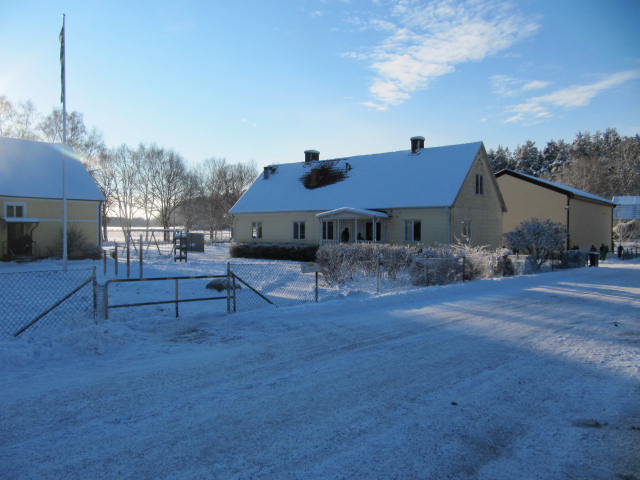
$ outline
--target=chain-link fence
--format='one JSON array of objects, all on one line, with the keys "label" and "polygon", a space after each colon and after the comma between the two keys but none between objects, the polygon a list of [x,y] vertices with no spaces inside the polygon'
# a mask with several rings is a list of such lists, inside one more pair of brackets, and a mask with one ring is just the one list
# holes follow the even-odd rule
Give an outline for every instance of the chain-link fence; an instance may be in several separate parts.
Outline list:
[{"label": "chain-link fence", "polygon": [[82,270],[56,271],[33,271],[4,273],[0,274],[0,335],[4,338],[37,330],[50,329],[59,329],[72,325],[93,320],[95,308],[95,269],[84,269]]},{"label": "chain-link fence", "polygon": [[302,273],[301,264],[292,262],[273,262],[269,263],[230,263],[231,272],[236,276],[236,297],[237,311],[245,311],[268,306],[272,304],[278,306],[284,306],[316,301],[316,273]]}]

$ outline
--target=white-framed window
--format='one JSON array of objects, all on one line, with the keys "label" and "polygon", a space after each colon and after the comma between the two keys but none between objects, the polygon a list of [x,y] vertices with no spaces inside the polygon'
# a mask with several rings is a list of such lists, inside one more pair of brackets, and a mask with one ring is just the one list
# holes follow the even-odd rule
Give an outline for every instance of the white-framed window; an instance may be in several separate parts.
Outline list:
[{"label": "white-framed window", "polygon": [[475,193],[478,194],[482,195],[484,194],[483,181],[483,175],[481,174],[476,174],[475,177]]},{"label": "white-framed window", "polygon": [[334,240],[334,222],[332,221],[323,221],[322,224],[322,240]]},{"label": "white-framed window", "polygon": [[26,217],[26,204],[23,202],[4,202],[4,217]]},{"label": "white-framed window", "polygon": [[261,239],[263,234],[262,226],[262,222],[252,222],[251,231],[251,238],[254,239]]},{"label": "white-framed window", "polygon": [[421,220],[405,220],[404,229],[404,233],[405,241],[410,242],[417,242],[421,241]]},{"label": "white-framed window", "polygon": [[305,222],[303,221],[294,221],[293,224],[293,239],[298,240],[304,240],[305,238]]}]

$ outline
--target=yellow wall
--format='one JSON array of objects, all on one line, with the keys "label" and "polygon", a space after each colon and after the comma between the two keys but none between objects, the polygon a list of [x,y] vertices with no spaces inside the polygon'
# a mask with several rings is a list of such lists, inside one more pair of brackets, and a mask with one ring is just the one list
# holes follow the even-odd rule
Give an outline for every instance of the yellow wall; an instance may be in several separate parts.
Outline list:
[{"label": "yellow wall", "polygon": [[[61,247],[61,238],[63,211],[62,201],[54,199],[40,199],[16,197],[0,197],[0,216],[4,216],[5,210],[5,203],[25,203],[26,209],[23,216],[39,219],[39,224],[33,231],[33,239],[36,243],[38,252],[33,252],[43,256],[58,254]],[[100,202],[94,201],[68,200],[67,207],[68,228],[81,232],[89,244],[98,245],[100,241],[98,229],[99,223],[99,208]],[[6,222],[0,220],[0,255],[7,255],[7,231]],[[26,228],[31,229],[34,224],[28,224]]]},{"label": "yellow wall", "polygon": [[404,237],[405,220],[419,220],[421,223],[421,240],[419,243],[427,245],[447,244],[449,241],[449,207],[436,207],[434,208],[419,208],[391,209],[386,211],[390,216],[388,231],[388,239],[389,243],[406,243]]},{"label": "yellow wall", "polygon": [[610,247],[612,226],[611,222],[613,209],[609,206],[599,204],[579,199],[574,197],[569,200],[569,206],[567,210],[567,195],[506,174],[498,178],[498,182],[507,206],[507,211],[504,216],[503,225],[503,232],[513,231],[522,221],[532,218],[547,219],[567,226],[567,211],[569,215],[569,247],[577,245],[582,249],[588,249],[592,245],[598,247],[603,243]]},{"label": "yellow wall", "polygon": [[[490,170],[484,154],[480,153],[476,158],[460,190],[452,211],[452,242],[468,241],[471,245],[486,246],[494,248],[500,247],[502,243],[502,235],[503,213],[499,193],[493,180],[493,174]],[[476,194],[476,174],[483,175],[483,194]],[[471,239],[466,238],[463,234],[463,223],[471,224]]]},{"label": "yellow wall", "polygon": [[[233,239],[237,242],[260,243],[284,243],[307,244],[315,244],[319,243],[319,221],[314,215],[319,212],[283,212],[279,213],[240,214],[234,215],[233,224]],[[305,221],[305,240],[293,240],[293,221]],[[260,239],[251,239],[251,232],[252,222],[262,222],[262,229],[263,237]]]},{"label": "yellow wall", "polygon": [[612,221],[613,209],[609,206],[597,204],[574,198],[570,202],[570,226],[569,230],[570,236],[569,241],[571,246],[577,245],[582,249],[588,249],[594,244],[598,249],[602,243],[611,249]]},{"label": "yellow wall", "polygon": [[567,199],[566,195],[514,177],[506,174],[496,178],[506,204],[507,211],[503,217],[503,233],[512,231],[523,221],[531,218],[548,219],[566,226],[567,213],[566,209]]}]

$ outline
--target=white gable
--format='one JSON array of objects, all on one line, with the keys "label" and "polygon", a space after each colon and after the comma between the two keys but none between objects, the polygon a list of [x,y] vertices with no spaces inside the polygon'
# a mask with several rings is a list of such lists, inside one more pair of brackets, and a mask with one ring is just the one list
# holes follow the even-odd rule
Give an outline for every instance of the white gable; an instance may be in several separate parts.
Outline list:
[{"label": "white gable", "polygon": [[41,198],[62,198],[62,161],[66,162],[66,176],[67,198],[73,200],[104,200],[104,196],[89,173],[74,152],[68,148],[60,145],[27,140],[0,137],[0,195],[7,196]]},{"label": "white gable", "polygon": [[[317,162],[274,165],[275,170],[266,179],[262,173],[229,212],[233,214],[246,213],[292,211],[326,211],[346,206],[358,209],[387,209],[391,208],[451,206],[482,144],[482,142],[421,149],[418,154],[411,154],[410,150],[327,160]],[[312,189],[305,188],[301,180],[311,169],[330,162],[338,170],[343,171],[346,177],[342,180],[332,184]]]}]

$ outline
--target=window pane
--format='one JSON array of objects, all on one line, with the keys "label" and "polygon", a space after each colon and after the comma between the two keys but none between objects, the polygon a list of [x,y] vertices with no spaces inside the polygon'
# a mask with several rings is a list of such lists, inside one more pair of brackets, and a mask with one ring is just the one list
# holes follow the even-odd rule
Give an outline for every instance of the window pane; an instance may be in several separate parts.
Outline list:
[{"label": "window pane", "polygon": [[334,222],[328,222],[328,238],[329,240],[333,240],[334,238]]},{"label": "window pane", "polygon": [[12,205],[7,205],[6,209],[7,215],[7,217],[14,217],[15,215],[14,206]]},{"label": "window pane", "polygon": [[262,223],[260,222],[258,222],[258,238],[262,238]]},{"label": "window pane", "polygon": [[293,237],[294,239],[298,239],[298,222],[293,222]]},{"label": "window pane", "polygon": [[300,239],[305,239],[305,222],[300,222],[299,229],[299,233]]},{"label": "window pane", "polygon": [[412,221],[410,220],[405,220],[405,231],[404,233],[405,241],[411,241],[413,240],[412,235]]},{"label": "window pane", "polygon": [[416,241],[421,241],[421,222],[419,221],[414,221],[413,224],[413,240]]},{"label": "window pane", "polygon": [[23,206],[20,205],[15,207],[16,212],[15,215],[17,217],[22,217],[24,216],[23,211]]}]

